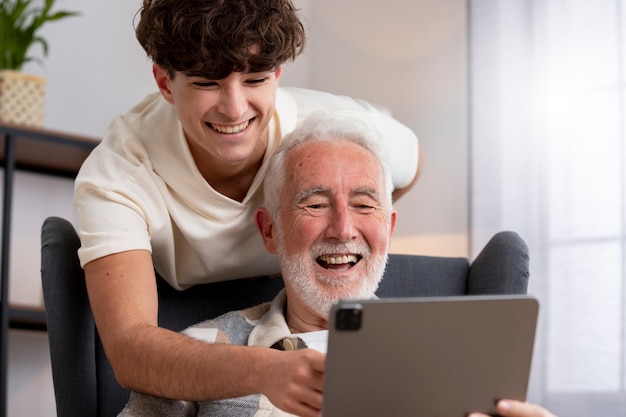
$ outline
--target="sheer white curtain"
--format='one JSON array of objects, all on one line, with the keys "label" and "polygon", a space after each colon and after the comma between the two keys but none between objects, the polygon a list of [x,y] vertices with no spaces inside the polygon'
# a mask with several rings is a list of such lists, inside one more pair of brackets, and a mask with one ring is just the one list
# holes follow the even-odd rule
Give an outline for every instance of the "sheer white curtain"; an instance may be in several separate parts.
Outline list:
[{"label": "sheer white curtain", "polygon": [[530,292],[538,296],[541,303],[541,316],[530,388],[530,400],[545,405],[560,417],[597,416],[626,416],[626,290],[625,286],[626,204],[626,0],[469,0],[470,31],[471,221],[471,246],[476,252],[494,232],[505,229],[517,231],[529,244],[531,260]]}]

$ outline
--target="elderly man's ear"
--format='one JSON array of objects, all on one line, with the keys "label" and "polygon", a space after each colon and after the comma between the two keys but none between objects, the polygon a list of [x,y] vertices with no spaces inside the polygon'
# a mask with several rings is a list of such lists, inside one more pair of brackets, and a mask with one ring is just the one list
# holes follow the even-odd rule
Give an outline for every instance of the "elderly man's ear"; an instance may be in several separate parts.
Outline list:
[{"label": "elderly man's ear", "polygon": [[259,208],[256,212],[255,217],[256,225],[262,237],[265,246],[269,253],[277,254],[276,248],[274,224],[273,220],[268,211],[264,208]]}]

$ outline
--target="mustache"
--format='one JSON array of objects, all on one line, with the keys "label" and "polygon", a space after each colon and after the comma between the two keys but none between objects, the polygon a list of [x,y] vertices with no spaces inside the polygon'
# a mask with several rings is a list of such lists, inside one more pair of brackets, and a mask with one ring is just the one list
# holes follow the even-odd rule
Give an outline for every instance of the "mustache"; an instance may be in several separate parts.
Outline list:
[{"label": "mustache", "polygon": [[322,255],[333,254],[356,254],[365,257],[369,256],[371,253],[370,249],[365,243],[356,241],[351,241],[347,242],[322,242],[312,245],[310,252],[315,259]]}]

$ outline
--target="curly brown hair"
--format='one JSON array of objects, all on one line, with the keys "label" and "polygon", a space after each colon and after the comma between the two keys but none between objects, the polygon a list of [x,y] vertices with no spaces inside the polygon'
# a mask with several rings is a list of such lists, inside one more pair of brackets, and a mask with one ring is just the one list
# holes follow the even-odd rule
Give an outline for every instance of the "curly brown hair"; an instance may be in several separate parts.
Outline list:
[{"label": "curly brown hair", "polygon": [[216,80],[225,78],[232,72],[258,72],[273,71],[280,65],[295,58],[303,51],[306,39],[303,26],[291,1],[286,0],[143,0],[143,6],[139,11],[140,19],[135,29],[137,39],[153,62],[165,68],[172,78],[177,71],[190,76],[199,76]]}]

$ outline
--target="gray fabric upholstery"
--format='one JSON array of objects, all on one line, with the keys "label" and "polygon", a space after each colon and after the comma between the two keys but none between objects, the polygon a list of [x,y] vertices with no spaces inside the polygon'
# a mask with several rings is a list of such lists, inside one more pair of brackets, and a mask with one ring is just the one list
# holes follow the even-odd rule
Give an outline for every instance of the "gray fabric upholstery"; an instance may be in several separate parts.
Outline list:
[{"label": "gray fabric upholstery", "polygon": [[[72,224],[63,218],[49,217],[42,226],[41,271],[58,417],[115,417],[127,400],[129,392],[117,384],[96,332],[87,297],[83,271],[80,267],[77,255],[79,240]],[[381,297],[461,295],[466,294],[497,293],[526,294],[528,281],[528,252],[524,241],[514,232],[501,232],[494,236],[470,267],[468,259],[405,255],[390,255],[388,267],[378,292]],[[159,277],[159,322],[161,326],[178,331],[192,324],[232,310],[254,305],[271,299],[282,287],[281,279],[240,280],[210,284],[199,285],[185,291],[176,291]]]}]

